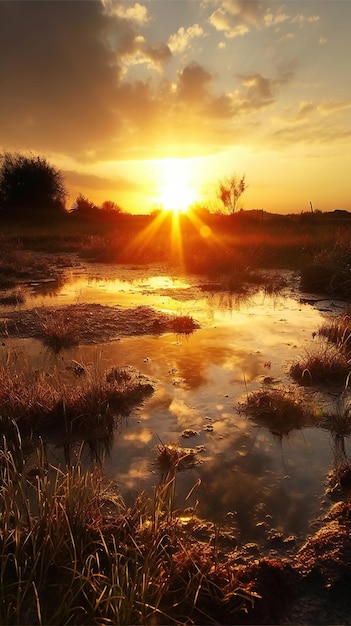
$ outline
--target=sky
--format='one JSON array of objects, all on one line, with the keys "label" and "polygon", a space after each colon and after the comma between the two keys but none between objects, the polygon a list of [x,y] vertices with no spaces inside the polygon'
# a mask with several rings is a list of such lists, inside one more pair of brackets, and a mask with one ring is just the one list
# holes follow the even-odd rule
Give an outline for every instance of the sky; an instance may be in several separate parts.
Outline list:
[{"label": "sky", "polygon": [[145,214],[159,207],[182,209],[195,202],[216,210],[218,182],[233,175],[246,177],[247,189],[242,198],[242,209],[262,209],[276,213],[299,213],[313,208],[318,210],[351,209],[351,92],[350,69],[351,47],[351,0],[139,0],[0,0],[0,150],[41,154],[62,171],[68,192],[68,209],[80,192],[97,204],[110,199],[128,211]]}]

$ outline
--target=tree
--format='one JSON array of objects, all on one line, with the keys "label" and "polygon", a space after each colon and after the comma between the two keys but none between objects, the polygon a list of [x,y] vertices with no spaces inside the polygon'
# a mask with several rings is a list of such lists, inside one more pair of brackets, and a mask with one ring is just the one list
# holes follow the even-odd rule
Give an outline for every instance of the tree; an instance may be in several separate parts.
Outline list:
[{"label": "tree", "polygon": [[100,208],[101,211],[107,214],[110,214],[114,216],[123,212],[122,208],[113,201],[109,200],[105,200],[102,204]]},{"label": "tree", "polygon": [[80,193],[77,197],[71,208],[70,213],[84,217],[88,217],[97,216],[98,207],[95,204],[82,194]]},{"label": "tree", "polygon": [[0,207],[3,214],[9,217],[33,218],[34,214],[39,215],[57,213],[63,213],[65,209],[65,201],[67,194],[64,184],[62,173],[50,164],[44,157],[32,155],[28,156],[18,153],[3,152],[0,156]]},{"label": "tree", "polygon": [[230,177],[220,182],[219,181],[219,185],[218,196],[222,203],[224,207],[230,214],[234,214],[239,208],[239,201],[247,187],[245,180],[245,174],[240,178],[235,174]]}]

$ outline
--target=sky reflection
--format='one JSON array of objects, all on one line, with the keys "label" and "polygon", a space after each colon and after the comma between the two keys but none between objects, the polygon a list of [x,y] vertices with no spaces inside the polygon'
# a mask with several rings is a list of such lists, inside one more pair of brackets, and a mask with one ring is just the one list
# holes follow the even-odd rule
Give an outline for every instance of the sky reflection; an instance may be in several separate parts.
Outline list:
[{"label": "sky reflection", "polygon": [[[147,271],[122,268],[120,277],[109,280],[71,275],[70,281],[44,293],[34,293],[26,301],[26,307],[87,302],[126,306],[149,305],[165,311],[191,315],[200,322],[200,329],[186,337],[171,333],[159,336],[124,337],[114,343],[80,347],[55,356],[49,354],[38,341],[10,339],[3,348],[3,358],[8,349],[17,350],[19,356],[25,354],[28,364],[68,375],[67,369],[73,359],[89,367],[97,363],[102,370],[117,365],[131,365],[157,382],[155,394],[123,421],[105,461],[106,474],[117,480],[121,493],[132,495],[152,488],[159,481],[159,473],[153,464],[160,442],[195,448],[199,464],[189,471],[180,473],[177,480],[177,506],[188,506],[199,500],[199,513],[222,524],[230,524],[243,540],[259,540],[268,529],[274,528],[286,534],[307,533],[312,518],[320,514],[320,501],[324,494],[326,473],[335,463],[329,433],[311,428],[291,431],[287,437],[279,438],[241,414],[237,405],[249,392],[259,390],[267,376],[285,389],[293,383],[287,374],[289,363],[314,344],[312,336],[325,319],[325,315],[309,304],[298,302],[292,295],[271,297],[258,290],[251,298],[240,301],[225,293],[206,294],[198,287],[199,277],[173,278],[168,275],[148,275]],[[201,483],[187,503],[184,498],[200,477]],[[185,429],[192,429],[195,435],[186,439],[182,434]]]}]

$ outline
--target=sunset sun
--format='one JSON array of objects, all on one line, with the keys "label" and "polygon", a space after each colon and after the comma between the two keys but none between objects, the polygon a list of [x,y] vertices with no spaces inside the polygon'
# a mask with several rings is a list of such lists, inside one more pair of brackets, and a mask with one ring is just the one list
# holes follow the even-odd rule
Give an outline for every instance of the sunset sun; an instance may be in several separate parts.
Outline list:
[{"label": "sunset sun", "polygon": [[165,211],[172,211],[177,214],[186,212],[190,206],[196,202],[197,198],[197,193],[192,180],[192,173],[187,160],[177,159],[164,159],[161,164],[160,181],[158,203]]}]

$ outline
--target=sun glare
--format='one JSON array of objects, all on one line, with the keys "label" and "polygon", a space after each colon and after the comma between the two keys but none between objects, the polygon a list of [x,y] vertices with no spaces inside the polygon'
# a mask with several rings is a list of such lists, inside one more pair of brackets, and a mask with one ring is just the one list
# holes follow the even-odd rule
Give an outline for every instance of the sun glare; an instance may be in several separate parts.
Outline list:
[{"label": "sun glare", "polygon": [[197,198],[197,193],[192,183],[191,174],[191,170],[187,159],[164,159],[161,165],[159,194],[158,203],[164,210],[171,211],[177,214],[185,212],[190,206],[196,202]]}]

